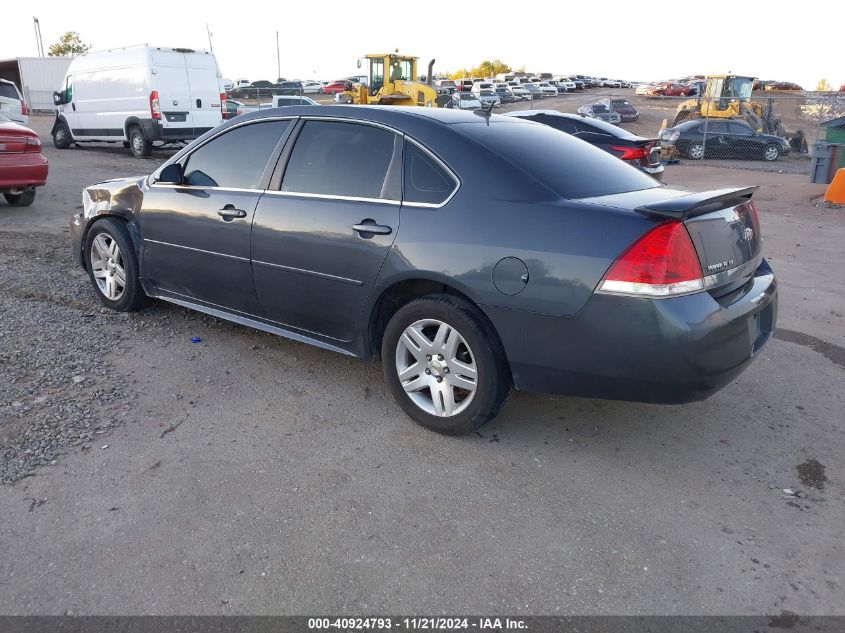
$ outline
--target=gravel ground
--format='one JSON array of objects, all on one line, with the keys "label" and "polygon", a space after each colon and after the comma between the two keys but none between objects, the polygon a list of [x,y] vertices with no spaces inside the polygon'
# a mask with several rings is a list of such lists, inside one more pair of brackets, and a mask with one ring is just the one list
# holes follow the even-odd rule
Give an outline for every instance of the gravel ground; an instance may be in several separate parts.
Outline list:
[{"label": "gravel ground", "polygon": [[[150,172],[168,153],[137,161],[119,147],[92,146],[62,152],[46,147],[52,175],[30,209],[0,207],[0,471],[5,485],[0,487],[0,614],[137,614],[505,612],[528,614],[845,614],[845,495],[843,489],[845,382],[845,275],[841,259],[845,214],[813,204],[823,189],[795,175],[682,165],[667,168],[667,181],[695,188],[758,184],[766,253],[780,279],[781,301],[777,336],[737,381],[705,402],[669,407],[515,393],[497,420],[466,438],[445,438],[419,428],[402,415],[383,383],[380,367],[160,303],[128,316],[101,309],[83,272],[71,266],[66,227],[83,186],[99,179]],[[33,116],[33,124],[46,140],[49,120]]]}]

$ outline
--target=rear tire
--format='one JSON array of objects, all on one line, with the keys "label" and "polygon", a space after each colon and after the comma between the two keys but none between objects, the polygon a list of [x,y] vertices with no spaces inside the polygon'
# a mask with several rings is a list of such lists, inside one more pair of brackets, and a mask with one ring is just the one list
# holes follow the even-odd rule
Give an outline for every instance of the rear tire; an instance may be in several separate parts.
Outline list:
[{"label": "rear tire", "polygon": [[[91,283],[101,302],[110,309],[123,312],[137,311],[147,305],[149,298],[145,293],[138,278],[139,266],[135,249],[125,224],[120,220],[113,218],[106,218],[96,222],[89,230],[85,240],[83,254]],[[97,260],[93,260],[92,253],[96,253]]]},{"label": "rear tire", "polygon": [[147,140],[144,136],[143,132],[139,126],[133,126],[129,128],[129,148],[135,158],[141,158],[150,157],[152,150],[152,142]]},{"label": "rear tire", "polygon": [[36,192],[34,188],[30,188],[19,194],[4,193],[3,195],[9,206],[20,207],[30,206],[34,201]]},{"label": "rear tire", "polygon": [[64,120],[57,123],[52,135],[54,147],[58,149],[68,149],[72,143],[72,136],[68,127]]},{"label": "rear tire", "polygon": [[511,391],[512,381],[506,358],[495,333],[476,308],[462,299],[451,295],[435,294],[412,301],[398,310],[389,321],[382,342],[381,357],[386,380],[399,406],[417,423],[433,431],[448,435],[460,435],[475,430],[497,415]]}]

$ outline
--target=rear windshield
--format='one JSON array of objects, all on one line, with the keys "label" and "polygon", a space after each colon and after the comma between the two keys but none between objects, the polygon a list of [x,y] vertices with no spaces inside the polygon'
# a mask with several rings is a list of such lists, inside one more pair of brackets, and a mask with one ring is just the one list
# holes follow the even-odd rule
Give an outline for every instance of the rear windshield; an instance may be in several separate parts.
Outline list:
[{"label": "rear windshield", "polygon": [[20,97],[18,93],[17,88],[13,84],[5,83],[0,83],[0,97],[4,97],[13,99],[20,100]]},{"label": "rear windshield", "polygon": [[518,120],[502,121],[495,117],[489,125],[482,123],[455,123],[455,128],[528,173],[564,198],[582,198],[655,188],[660,186],[655,180],[611,154],[576,138],[545,125],[524,122]]}]

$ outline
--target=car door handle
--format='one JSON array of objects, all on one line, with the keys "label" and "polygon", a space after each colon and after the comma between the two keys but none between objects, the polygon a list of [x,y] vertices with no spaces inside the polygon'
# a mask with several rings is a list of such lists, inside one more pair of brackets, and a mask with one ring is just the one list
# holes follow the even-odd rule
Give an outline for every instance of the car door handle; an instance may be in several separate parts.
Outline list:
[{"label": "car door handle", "polygon": [[244,210],[235,208],[233,204],[227,204],[216,213],[226,221],[230,221],[236,218],[244,218],[248,214]]},{"label": "car door handle", "polygon": [[385,225],[376,224],[373,220],[364,220],[359,224],[353,225],[352,229],[360,234],[369,234],[388,235],[392,233],[392,227]]}]

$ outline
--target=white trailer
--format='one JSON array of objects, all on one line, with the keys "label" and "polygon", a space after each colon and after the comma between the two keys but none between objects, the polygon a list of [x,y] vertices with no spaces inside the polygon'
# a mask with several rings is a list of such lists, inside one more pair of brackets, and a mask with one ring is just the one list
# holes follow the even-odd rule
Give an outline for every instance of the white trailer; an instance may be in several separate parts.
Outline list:
[{"label": "white trailer", "polygon": [[52,94],[63,82],[68,68],[73,58],[69,57],[18,57],[13,59],[0,60],[0,78],[12,81],[18,87],[25,101],[30,112],[55,112],[57,108],[54,104]]}]

